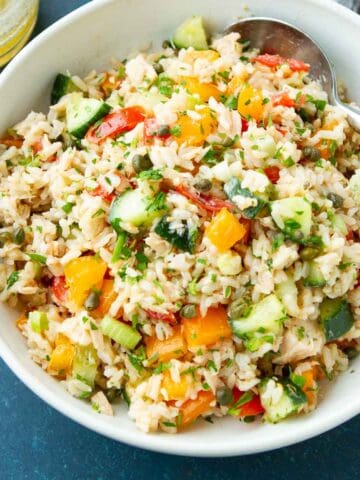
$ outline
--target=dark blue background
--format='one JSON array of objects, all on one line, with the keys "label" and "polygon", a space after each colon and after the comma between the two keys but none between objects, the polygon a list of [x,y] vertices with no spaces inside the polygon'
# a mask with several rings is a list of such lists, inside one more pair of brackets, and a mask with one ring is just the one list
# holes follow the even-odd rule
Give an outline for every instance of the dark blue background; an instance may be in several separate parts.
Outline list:
[{"label": "dark blue background", "polygon": [[[272,452],[250,456],[225,459],[201,459],[169,456],[151,453],[108,440],[72,422],[45,404],[20,383],[0,360],[0,480],[178,480],[241,480],[246,479],[263,480],[304,480],[319,479],[354,480],[360,478],[360,416],[333,430],[307,442]],[[36,34],[60,17],[86,2],[86,0],[42,0]]]}]

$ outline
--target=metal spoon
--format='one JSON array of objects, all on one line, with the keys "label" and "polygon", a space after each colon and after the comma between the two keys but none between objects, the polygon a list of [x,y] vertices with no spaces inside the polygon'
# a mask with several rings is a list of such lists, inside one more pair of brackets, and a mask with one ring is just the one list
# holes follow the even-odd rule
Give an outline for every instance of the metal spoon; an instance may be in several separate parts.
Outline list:
[{"label": "metal spoon", "polygon": [[257,48],[263,53],[278,54],[286,58],[292,57],[310,64],[311,66],[310,77],[314,79],[319,80],[323,88],[328,94],[329,102],[342,110],[347,116],[349,124],[356,130],[360,132],[360,110],[352,106],[345,104],[339,99],[335,73],[332,65],[328,57],[311,37],[292,25],[276,19],[263,17],[253,17],[243,19],[227,28],[226,33],[232,32],[236,32],[240,33],[242,38],[249,40],[252,47]]}]

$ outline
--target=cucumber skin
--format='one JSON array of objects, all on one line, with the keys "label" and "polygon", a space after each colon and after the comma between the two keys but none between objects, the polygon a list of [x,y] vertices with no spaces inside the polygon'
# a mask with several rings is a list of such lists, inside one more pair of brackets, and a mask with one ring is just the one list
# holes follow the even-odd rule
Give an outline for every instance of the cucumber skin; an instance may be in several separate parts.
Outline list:
[{"label": "cucumber skin", "polygon": [[104,102],[103,102],[100,107],[99,109],[94,116],[82,125],[79,127],[70,131],[70,134],[79,139],[82,139],[85,135],[90,127],[99,120],[103,118],[105,116],[110,112],[111,108],[109,105]]},{"label": "cucumber skin", "polygon": [[206,34],[203,25],[202,18],[198,16],[195,16],[184,21],[177,29],[174,34],[172,39],[172,43],[178,48],[187,48],[192,47],[196,50],[205,50],[209,47],[206,38]]},{"label": "cucumber skin", "polygon": [[63,96],[67,94],[78,90],[74,83],[72,81],[71,77],[60,73],[56,76],[51,93],[51,105],[56,104]]},{"label": "cucumber skin", "polygon": [[279,384],[283,385],[283,394],[278,404],[274,406],[267,405],[267,402],[262,399],[262,394],[265,389],[266,383],[272,379],[268,378],[262,380],[259,386],[259,391],[262,404],[265,410],[264,418],[271,423],[276,423],[293,414],[298,412],[301,406],[307,404],[307,398],[305,394],[298,386],[294,384],[288,379],[273,379]]},{"label": "cucumber skin", "polygon": [[224,190],[229,199],[231,200],[237,195],[249,198],[253,198],[257,200],[257,205],[253,207],[249,207],[243,210],[242,213],[246,218],[250,219],[254,219],[259,212],[263,209],[267,202],[260,197],[254,194],[247,188],[242,188],[240,180],[236,177],[232,177],[224,186]]},{"label": "cucumber skin", "polygon": [[354,323],[354,319],[348,303],[345,299],[332,299],[326,298],[320,306],[320,322],[324,332],[325,336],[327,342],[335,340],[342,336],[350,330]]},{"label": "cucumber skin", "polygon": [[175,232],[171,232],[169,229],[169,222],[167,222],[168,215],[164,215],[159,221],[155,228],[155,232],[160,236],[180,250],[187,251],[193,253],[195,248],[198,231],[196,230],[191,231],[186,227],[183,235],[180,235]]}]

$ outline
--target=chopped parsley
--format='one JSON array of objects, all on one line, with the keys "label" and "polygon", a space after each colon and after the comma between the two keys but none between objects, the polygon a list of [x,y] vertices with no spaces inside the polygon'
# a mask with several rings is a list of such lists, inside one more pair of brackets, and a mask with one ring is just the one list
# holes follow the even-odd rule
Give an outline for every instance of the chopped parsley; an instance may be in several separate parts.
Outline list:
[{"label": "chopped parsley", "polygon": [[25,252],[26,255],[33,261],[41,265],[46,265],[46,260],[47,260],[45,256],[35,253],[31,253]]},{"label": "chopped parsley", "polygon": [[7,289],[9,289],[18,281],[20,273],[20,271],[13,271],[9,276],[7,279]]}]

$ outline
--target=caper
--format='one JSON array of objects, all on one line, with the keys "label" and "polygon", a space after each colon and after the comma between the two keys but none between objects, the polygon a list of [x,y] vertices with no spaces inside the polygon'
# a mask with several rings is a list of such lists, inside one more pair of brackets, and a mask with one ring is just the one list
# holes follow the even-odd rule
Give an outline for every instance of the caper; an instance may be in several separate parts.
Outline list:
[{"label": "caper", "polygon": [[9,241],[11,236],[10,233],[5,231],[0,233],[0,247],[2,247],[6,244],[5,243]]},{"label": "caper", "polygon": [[58,238],[62,237],[62,233],[63,233],[62,227],[58,224],[56,224],[56,230],[55,239],[60,239]]},{"label": "caper", "polygon": [[25,239],[25,232],[23,228],[22,227],[18,227],[13,231],[12,238],[13,242],[19,245],[23,244]]},{"label": "caper", "polygon": [[347,356],[349,360],[351,360],[355,359],[358,355],[359,353],[356,348],[352,347],[349,347],[344,350],[344,351]]},{"label": "caper", "polygon": [[171,42],[168,40],[164,40],[162,43],[162,48],[165,49],[171,47]]},{"label": "caper", "polygon": [[157,74],[159,74],[164,72],[164,70],[161,64],[159,63],[155,63],[153,67]]},{"label": "caper", "polygon": [[321,153],[319,149],[315,147],[310,146],[306,146],[303,150],[303,155],[309,160],[314,162],[318,161],[321,157]]},{"label": "caper", "polygon": [[225,137],[227,138],[223,141],[222,145],[227,148],[231,147],[232,145],[233,147],[234,141],[231,137]]},{"label": "caper", "polygon": [[180,313],[181,317],[186,318],[194,318],[196,315],[196,308],[194,304],[189,304],[185,305],[181,308]]},{"label": "caper", "polygon": [[228,387],[226,386],[222,386],[224,387],[219,387],[216,391],[216,398],[217,402],[221,405],[228,405],[232,403],[234,399],[233,396],[232,390]]},{"label": "caper", "polygon": [[168,125],[160,125],[158,129],[157,134],[159,136],[165,136],[170,134],[170,129]]},{"label": "caper", "polygon": [[330,192],[327,196],[327,197],[333,204],[334,208],[341,208],[343,205],[344,201],[343,197],[333,192]]},{"label": "caper", "polygon": [[300,254],[300,258],[305,261],[311,260],[315,258],[319,255],[319,250],[313,247],[305,247],[301,250]]},{"label": "caper", "polygon": [[208,192],[212,187],[212,183],[210,180],[203,178],[204,179],[199,179],[194,185],[195,189],[201,192]]},{"label": "caper", "polygon": [[88,295],[84,302],[84,306],[87,310],[91,311],[96,309],[99,305],[100,301],[100,292],[96,290],[92,290]]},{"label": "caper", "polygon": [[138,173],[151,169],[153,165],[148,155],[141,155],[137,154],[133,157],[132,162],[132,166],[136,173]]}]

